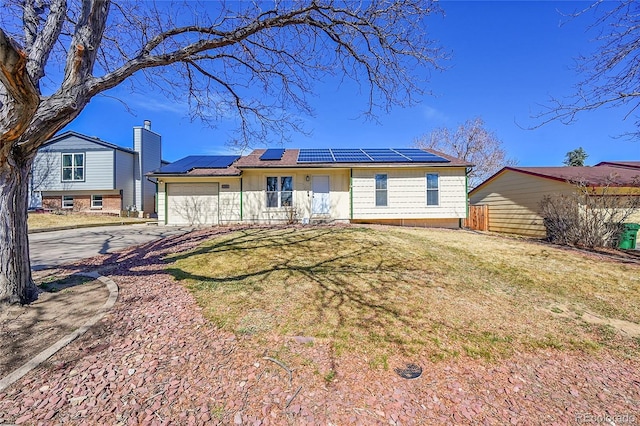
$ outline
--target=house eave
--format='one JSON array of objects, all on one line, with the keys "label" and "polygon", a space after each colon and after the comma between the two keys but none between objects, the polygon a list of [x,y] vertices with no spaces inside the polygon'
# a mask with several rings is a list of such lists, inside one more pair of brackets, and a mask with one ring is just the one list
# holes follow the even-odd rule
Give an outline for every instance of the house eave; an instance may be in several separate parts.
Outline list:
[{"label": "house eave", "polygon": [[263,165],[237,166],[245,171],[249,169],[253,170],[284,169],[348,169],[371,168],[430,168],[434,167],[443,168],[466,168],[474,166],[470,164],[417,163],[391,163],[373,162],[371,163],[309,163],[301,164]]},{"label": "house eave", "polygon": [[136,154],[136,151],[108,142],[102,140],[95,137],[88,136],[71,130],[65,132],[50,139],[39,149],[41,149],[56,143],[69,137],[72,136],[82,139],[89,142],[94,143],[103,147],[120,151],[130,154]]},{"label": "house eave", "polygon": [[193,178],[207,177],[222,178],[227,177],[231,178],[235,177],[239,177],[243,174],[239,173],[229,174],[195,174],[181,173],[177,174],[173,173],[149,173],[144,176],[151,178],[159,178],[157,179],[166,178],[186,177]]}]

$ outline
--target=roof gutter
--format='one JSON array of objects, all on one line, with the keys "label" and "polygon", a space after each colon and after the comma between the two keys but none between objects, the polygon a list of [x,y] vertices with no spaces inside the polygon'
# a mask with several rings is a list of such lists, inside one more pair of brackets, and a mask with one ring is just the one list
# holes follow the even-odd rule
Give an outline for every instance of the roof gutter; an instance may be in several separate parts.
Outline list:
[{"label": "roof gutter", "polygon": [[160,179],[168,177],[191,177],[195,178],[204,177],[227,178],[236,178],[241,176],[241,174],[232,174],[234,175],[228,174],[224,175],[218,174],[206,174],[208,175],[202,174],[195,175],[185,174],[159,174],[149,173],[145,176],[149,177],[154,178]]}]

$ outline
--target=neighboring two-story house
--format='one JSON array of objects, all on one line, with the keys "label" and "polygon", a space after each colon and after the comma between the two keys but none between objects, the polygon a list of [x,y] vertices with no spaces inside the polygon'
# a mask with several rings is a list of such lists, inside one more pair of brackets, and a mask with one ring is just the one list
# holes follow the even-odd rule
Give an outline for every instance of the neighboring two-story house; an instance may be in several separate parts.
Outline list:
[{"label": "neighboring two-story house", "polygon": [[133,148],[126,148],[72,131],[68,131],[53,138],[40,149],[34,161],[30,185],[30,206],[48,209],[114,214],[120,214],[122,210],[138,211],[147,217],[155,214],[155,203],[156,185],[147,179],[146,174],[164,165],[161,159],[161,136],[151,130],[151,121],[145,120],[143,127],[133,127]]}]

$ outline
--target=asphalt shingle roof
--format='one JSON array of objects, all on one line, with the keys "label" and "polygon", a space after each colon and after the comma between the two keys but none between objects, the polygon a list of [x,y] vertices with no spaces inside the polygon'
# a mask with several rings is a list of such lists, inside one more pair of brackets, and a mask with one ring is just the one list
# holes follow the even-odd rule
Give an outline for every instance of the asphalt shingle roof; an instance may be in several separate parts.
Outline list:
[{"label": "asphalt shingle roof", "polygon": [[577,182],[582,182],[590,186],[608,186],[627,187],[640,186],[640,169],[621,167],[606,165],[600,165],[591,167],[507,167],[502,170],[512,170],[555,180]]}]

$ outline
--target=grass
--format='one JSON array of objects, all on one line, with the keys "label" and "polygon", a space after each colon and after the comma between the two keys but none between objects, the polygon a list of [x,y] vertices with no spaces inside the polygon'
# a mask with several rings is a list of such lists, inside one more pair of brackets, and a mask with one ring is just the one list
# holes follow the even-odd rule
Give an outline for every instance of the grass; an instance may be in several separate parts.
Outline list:
[{"label": "grass", "polygon": [[[640,266],[598,261],[587,255],[530,242],[457,231],[382,227],[312,227],[306,228],[273,229],[257,228],[234,232],[207,242],[192,252],[173,255],[170,270],[177,279],[184,280],[210,319],[218,326],[253,339],[302,335],[329,342],[337,356],[346,353],[364,354],[372,368],[388,368],[388,357],[396,354],[428,357],[435,361],[462,356],[496,360],[521,351],[544,349],[592,351],[611,350],[630,356],[637,356],[640,348],[639,339],[630,339],[609,328],[584,324],[577,313],[587,311],[602,316],[640,323]],[[558,305],[576,312],[572,317],[557,314]]]},{"label": "grass", "polygon": [[54,228],[70,226],[97,225],[116,223],[142,223],[148,220],[135,218],[126,218],[108,215],[75,213],[71,214],[37,213],[30,213],[28,216],[28,228],[32,230],[35,229]]}]

